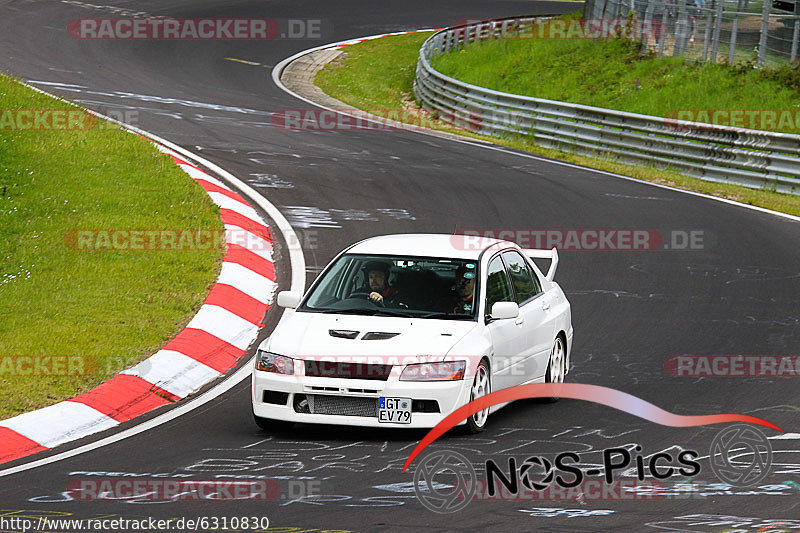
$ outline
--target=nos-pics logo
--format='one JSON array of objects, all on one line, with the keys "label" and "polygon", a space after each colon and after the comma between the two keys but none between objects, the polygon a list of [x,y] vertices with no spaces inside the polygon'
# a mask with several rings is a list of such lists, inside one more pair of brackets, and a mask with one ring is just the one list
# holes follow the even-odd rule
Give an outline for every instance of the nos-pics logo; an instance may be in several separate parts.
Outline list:
[{"label": "nos-pics logo", "polygon": [[[524,499],[524,492],[543,494],[537,499],[550,499],[555,495],[563,497],[565,489],[584,488],[589,484],[605,483],[606,487],[613,486],[615,472],[632,471],[639,482],[647,479],[662,480],[676,476],[695,477],[701,472],[700,454],[692,449],[671,454],[663,451],[645,457],[639,445],[632,450],[625,448],[607,448],[602,451],[603,465],[581,464],[580,453],[563,452],[551,459],[541,456],[532,456],[519,463],[513,456],[501,465],[489,458],[485,463],[484,478],[480,480],[472,463],[462,454],[447,449],[431,453],[418,463],[414,475],[414,485],[417,498],[426,508],[438,513],[452,513],[464,508],[474,499]],[[712,470],[720,481],[736,487],[746,487],[758,484],[769,474],[772,462],[772,449],[769,441],[762,431],[749,424],[738,424],[723,429],[712,440],[708,458]],[[604,494],[624,498],[625,494],[604,488]],[[624,492],[626,487],[616,488]]]}]

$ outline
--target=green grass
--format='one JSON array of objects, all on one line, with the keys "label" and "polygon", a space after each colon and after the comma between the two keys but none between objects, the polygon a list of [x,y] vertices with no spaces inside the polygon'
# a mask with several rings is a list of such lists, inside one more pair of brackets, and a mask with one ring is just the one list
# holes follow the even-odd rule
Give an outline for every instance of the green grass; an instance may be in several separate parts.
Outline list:
[{"label": "green grass", "polygon": [[[663,117],[675,117],[676,110],[792,110],[800,116],[800,91],[785,86],[756,69],[735,69],[723,64],[702,64],[677,57],[657,57],[639,55],[640,45],[626,40],[507,39],[480,42],[434,58],[431,66],[445,74],[469,83],[505,92]],[[800,133],[800,124],[793,121],[780,131]],[[755,129],[770,129],[760,120],[752,125]],[[726,121],[717,121],[725,125],[751,126],[751,124],[730,124]]]},{"label": "green grass", "polygon": [[[184,326],[201,304],[219,272],[223,251],[220,247],[195,251],[89,251],[70,248],[64,240],[69,231],[84,229],[222,229],[218,209],[200,187],[170,160],[145,140],[103,122],[92,129],[76,131],[0,131],[0,362],[14,356],[73,356],[86,358],[88,372],[83,375],[32,377],[0,370],[0,419],[72,397],[91,388],[156,351]],[[0,110],[41,109],[74,109],[68,105],[32,91],[10,78],[0,75]]]},{"label": "green grass", "polygon": [[[424,125],[434,124],[435,129],[453,132],[593,168],[617,173],[641,179],[736,200],[745,203],[800,216],[800,197],[732,185],[709,182],[684,176],[673,171],[627,165],[608,159],[582,156],[536,146],[528,137],[505,139],[476,135],[443,122],[433,120],[414,103],[412,86],[420,46],[431,32],[386,37],[359,43],[346,48],[346,55],[329,64],[316,75],[315,83],[329,95],[355,107],[386,116],[386,110],[402,110],[413,116],[408,122],[420,123],[420,119],[413,119],[414,114],[425,115]],[[581,68],[582,76],[567,72],[572,65],[557,58],[547,58],[551,65],[561,64],[554,73],[547,73],[552,78],[564,75],[582,83],[580,90],[558,81],[558,91],[543,86],[550,98],[577,102],[592,105],[613,100],[619,102],[623,100],[616,92],[635,92],[635,80],[632,88],[606,81],[618,76],[629,76],[620,65],[604,67],[601,60],[594,63],[597,69],[593,74]],[[709,109],[702,106],[724,107],[712,97],[717,94],[736,109],[746,107],[727,92],[729,88],[710,85],[705,95],[701,90],[698,96],[702,101],[689,103],[688,109]],[[643,89],[640,82],[640,91],[647,90],[647,100],[667,109],[677,109],[679,101],[664,93],[659,96],[655,90]],[[671,78],[680,74],[664,66],[663,79],[653,78],[653,84],[662,87],[672,83]],[[528,69],[539,69],[533,62],[522,62],[515,67],[518,78],[530,79],[523,73]],[[493,71],[497,74],[499,67],[480,66],[484,76]],[[766,106],[763,98],[758,101],[757,109],[776,109],[777,105]],[[667,58],[665,63],[685,65],[687,69],[697,69],[678,60]],[[453,54],[453,59],[470,57],[471,50]],[[588,85],[600,96],[583,95]],[[538,44],[542,41],[523,41],[525,45]],[[483,86],[490,86],[487,79],[482,79]],[[504,64],[508,61],[501,57],[496,59]],[[549,97],[537,92],[536,97]],[[731,68],[718,65],[714,69]],[[670,103],[663,103],[659,99],[667,99]]]},{"label": "green grass", "polygon": [[421,45],[430,36],[431,32],[420,32],[410,34],[386,37],[367,41],[347,47],[346,57],[344,61],[337,60],[329,64],[316,75],[315,82],[324,92],[340,100],[356,107],[378,113],[383,110],[395,110],[403,108],[403,102],[413,103],[412,86],[416,70],[416,63]]}]

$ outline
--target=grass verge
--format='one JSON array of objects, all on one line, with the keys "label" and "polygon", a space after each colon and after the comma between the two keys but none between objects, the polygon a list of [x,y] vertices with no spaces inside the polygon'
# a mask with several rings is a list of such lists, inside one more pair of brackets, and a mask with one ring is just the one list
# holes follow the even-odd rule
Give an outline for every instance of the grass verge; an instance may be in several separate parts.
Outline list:
[{"label": "grass verge", "polygon": [[[457,129],[446,123],[433,120],[424,111],[419,110],[414,100],[412,87],[420,45],[431,33],[427,32],[379,38],[348,46],[344,55],[329,64],[316,75],[315,83],[327,94],[352,106],[384,116],[391,114],[386,110],[405,110],[400,116],[409,118],[408,122],[416,122],[409,110],[426,116],[425,125],[432,124],[434,128],[532,152],[543,156],[658,183],[735,200],[744,203],[800,216],[800,197],[763,190],[751,189],[734,185],[709,182],[685,176],[673,171],[627,165],[611,160],[584,156],[538,147],[525,137],[503,139],[473,134],[465,130]],[[591,81],[589,74],[598,77],[598,71],[586,74],[587,83],[597,83],[601,93],[609,95],[606,101],[612,101],[614,90],[607,93],[601,87],[606,77],[612,78],[620,73],[614,69],[608,69],[601,72],[599,81]],[[712,102],[713,95],[727,88],[708,86],[709,95],[703,102]],[[532,63],[524,63],[518,66],[520,70],[530,67]],[[698,102],[691,104],[691,109],[702,109]],[[565,68],[561,67],[554,75],[563,74]],[[758,109],[767,108],[761,99]],[[460,53],[452,54],[460,58],[469,55]],[[715,101],[713,108],[719,108],[723,105]],[[572,101],[589,104],[576,97]],[[670,103],[666,106],[673,109],[678,104]],[[561,93],[555,99],[566,100]],[[668,81],[670,75],[663,73]]]},{"label": "grass verge", "polygon": [[[19,130],[14,125],[20,110],[76,110],[68,104],[34,92],[9,77],[0,75],[0,111],[6,121],[0,124],[0,388],[0,419],[66,399],[88,390],[156,351],[181,329],[199,307],[219,272],[224,251],[220,246],[201,250],[80,250],[67,236],[76,230],[222,230],[218,209],[203,190],[167,157],[144,140],[104,121],[85,129]],[[61,370],[53,363],[67,356],[78,364]]]},{"label": "grass verge", "polygon": [[[702,122],[714,121],[718,124],[800,134],[800,74],[790,67],[759,70],[747,62],[731,67],[725,64],[703,64],[678,57],[661,57],[640,54],[640,43],[622,39],[591,40],[583,39],[499,39],[481,41],[433,58],[432,66],[444,74],[469,83],[499,91],[662,117],[681,118],[680,111],[695,119],[701,111],[720,110],[726,113],[707,113],[708,118]],[[755,111],[776,111],[776,116]],[[726,111],[741,111],[740,115],[732,115]],[[798,78],[788,85],[787,78]],[[788,111],[778,115],[777,110]]]}]

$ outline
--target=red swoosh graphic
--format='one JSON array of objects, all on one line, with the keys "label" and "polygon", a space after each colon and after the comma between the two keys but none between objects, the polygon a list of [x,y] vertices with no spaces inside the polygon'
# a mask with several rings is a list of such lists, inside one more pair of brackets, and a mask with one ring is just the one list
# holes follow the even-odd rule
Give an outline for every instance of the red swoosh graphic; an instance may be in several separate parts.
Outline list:
[{"label": "red swoosh graphic", "polygon": [[662,425],[674,427],[688,427],[730,422],[743,422],[756,424],[784,432],[781,428],[763,419],[747,415],[735,414],[702,415],[692,416],[677,415],[664,410],[635,396],[613,389],[596,385],[565,383],[556,384],[535,384],[523,385],[501,390],[479,398],[461,407],[446,417],[429,432],[412,451],[403,468],[404,472],[417,455],[438,438],[457,424],[479,411],[498,404],[526,398],[555,397],[576,399],[602,404]]}]

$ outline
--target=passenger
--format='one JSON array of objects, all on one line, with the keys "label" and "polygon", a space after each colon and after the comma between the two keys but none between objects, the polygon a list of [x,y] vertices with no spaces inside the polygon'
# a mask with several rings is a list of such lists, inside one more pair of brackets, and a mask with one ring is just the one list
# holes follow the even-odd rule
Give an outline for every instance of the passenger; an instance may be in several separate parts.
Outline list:
[{"label": "passenger", "polygon": [[455,314],[467,314],[471,315],[473,312],[474,292],[475,284],[475,274],[474,269],[468,269],[466,264],[461,264],[456,271],[455,281],[452,290],[453,292],[448,307],[447,312]]}]

